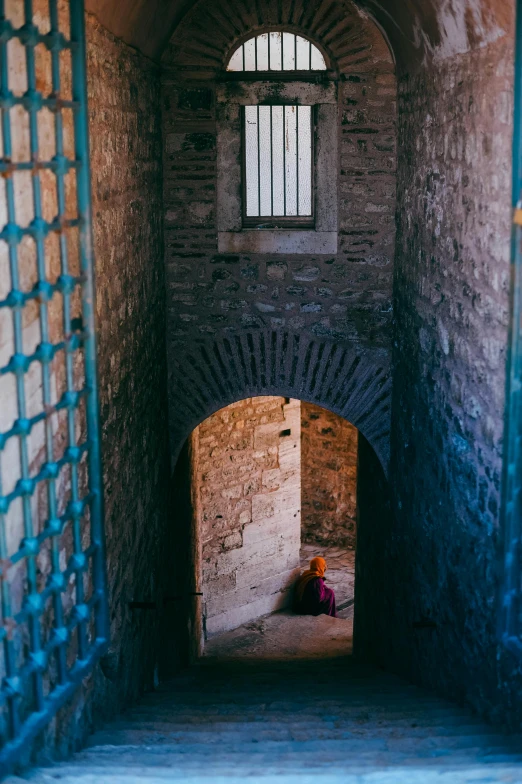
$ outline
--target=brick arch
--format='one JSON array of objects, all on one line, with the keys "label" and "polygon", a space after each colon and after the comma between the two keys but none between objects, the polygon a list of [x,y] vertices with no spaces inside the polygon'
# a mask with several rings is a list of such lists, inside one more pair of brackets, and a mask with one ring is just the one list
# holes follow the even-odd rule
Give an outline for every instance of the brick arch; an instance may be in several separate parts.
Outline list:
[{"label": "brick arch", "polygon": [[387,357],[384,351],[381,364],[348,345],[309,337],[298,332],[282,330],[258,330],[243,332],[201,342],[178,354],[173,362],[170,395],[175,404],[171,412],[171,439],[174,463],[189,433],[203,421],[221,408],[245,398],[268,395],[290,397],[317,404],[341,416],[357,427],[374,449],[386,473],[389,461],[389,445],[391,382]]},{"label": "brick arch", "polygon": [[172,66],[196,66],[217,71],[222,70],[229,54],[237,43],[250,33],[264,30],[268,27],[284,29],[303,35],[319,45],[342,74],[357,68],[358,72],[370,68],[375,71],[376,64],[380,62],[389,66],[393,59],[385,37],[372,19],[366,15],[350,0],[298,0],[283,3],[270,0],[222,0],[217,8],[214,0],[198,0],[176,29],[162,58]]}]

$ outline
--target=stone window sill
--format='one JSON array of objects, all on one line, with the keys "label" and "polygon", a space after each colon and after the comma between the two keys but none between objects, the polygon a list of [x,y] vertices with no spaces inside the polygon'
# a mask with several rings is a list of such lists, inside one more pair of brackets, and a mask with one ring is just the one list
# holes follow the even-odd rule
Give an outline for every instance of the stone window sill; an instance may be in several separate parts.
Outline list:
[{"label": "stone window sill", "polygon": [[218,232],[218,252],[223,253],[293,254],[302,254],[313,255],[337,253],[337,232],[331,231],[264,229],[245,229],[241,231],[228,232]]}]

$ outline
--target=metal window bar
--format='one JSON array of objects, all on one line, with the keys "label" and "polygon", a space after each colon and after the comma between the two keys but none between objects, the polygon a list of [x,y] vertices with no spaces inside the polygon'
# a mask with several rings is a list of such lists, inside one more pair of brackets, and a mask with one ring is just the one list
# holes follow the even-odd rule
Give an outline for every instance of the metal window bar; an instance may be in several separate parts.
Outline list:
[{"label": "metal window bar", "polygon": [[[295,34],[277,31],[277,33],[264,33],[250,38],[237,49],[230,59],[227,67],[227,71],[280,72],[289,72],[293,71],[302,72],[327,70],[326,61],[317,47],[309,40]],[[294,42],[289,45],[294,54],[292,67],[285,66],[284,56],[286,51],[284,41],[286,34]],[[260,39],[267,35],[267,65],[261,66],[258,48]],[[304,55],[305,63],[302,68],[298,68],[298,41],[300,46],[306,46]],[[252,55],[245,45],[253,41]],[[277,41],[274,52],[273,34]],[[276,65],[280,62],[280,67]]]},{"label": "metal window bar", "polygon": [[[34,23],[32,0],[23,0],[24,23],[18,27],[6,16],[5,0],[0,0],[0,122],[2,145],[0,169],[7,222],[0,232],[0,246],[6,247],[7,277],[0,282],[9,292],[0,301],[0,315],[11,313],[12,353],[8,362],[0,367],[0,387],[14,377],[17,413],[9,428],[0,431],[0,640],[3,650],[0,690],[0,777],[7,774],[24,748],[68,699],[108,645],[108,624],[96,352],[84,17],[83,0],[69,0],[69,35],[60,30],[59,0],[48,0],[49,30],[44,35]],[[28,116],[30,162],[17,160],[13,139],[13,110],[22,105]],[[23,96],[14,95],[10,85],[10,43],[16,39],[24,50],[27,88]],[[18,221],[15,181],[26,172],[31,180],[32,220],[27,227]],[[38,308],[39,346],[27,352],[24,345],[24,314],[28,304]],[[54,155],[47,161],[38,141],[44,109],[52,112],[54,128]],[[51,93],[44,96],[38,87],[36,53],[39,46],[49,53]],[[37,280],[32,290],[23,289],[23,241],[34,247]],[[47,172],[54,177],[57,214],[53,221],[45,218],[42,176]],[[30,412],[25,384],[36,363],[40,373],[40,411]],[[61,62],[68,51],[72,69],[72,98],[62,97]],[[51,310],[61,296],[63,340],[55,340],[51,327]],[[75,156],[67,156],[64,143],[65,127],[64,112],[71,111]],[[8,450],[17,449],[19,460],[14,485],[5,473]],[[43,425],[43,464],[34,466],[34,445],[38,426]],[[43,586],[37,571],[37,558],[46,550],[51,564]],[[62,454],[58,454],[59,413],[64,412],[66,444]],[[53,385],[62,367],[65,390],[53,400]],[[46,499],[47,519],[38,519],[36,498]],[[24,564],[25,580],[19,585],[9,579]],[[61,272],[56,280],[50,279],[54,253]],[[17,524],[22,526],[23,536],[18,546],[12,546]],[[70,251],[76,247],[78,272],[71,270]],[[61,560],[69,536],[71,552],[63,568]],[[66,189],[67,175],[76,177],[76,189]],[[65,492],[65,474],[70,477],[70,496]],[[72,610],[66,614],[63,601],[72,602]],[[56,254],[48,240],[57,236]],[[80,306],[81,320],[73,315]],[[72,205],[77,215],[68,218]],[[15,514],[21,503],[20,520]]]},{"label": "metal window bar", "polygon": [[287,136],[286,121],[286,107],[283,107],[283,205],[284,203],[283,212],[283,216],[286,217],[287,215],[287,157],[286,153],[287,149],[287,141],[286,134]]},{"label": "metal window bar", "polygon": [[243,108],[243,225],[269,228],[276,224],[285,226],[310,227],[314,225],[313,206],[313,112],[310,106],[289,105],[279,106],[274,105],[266,106],[257,105]]},{"label": "metal window bar", "polygon": [[273,165],[274,158],[273,139],[273,108],[271,104],[270,109],[270,153],[271,169],[270,173],[271,185],[271,214],[273,217],[274,211],[274,198]]}]

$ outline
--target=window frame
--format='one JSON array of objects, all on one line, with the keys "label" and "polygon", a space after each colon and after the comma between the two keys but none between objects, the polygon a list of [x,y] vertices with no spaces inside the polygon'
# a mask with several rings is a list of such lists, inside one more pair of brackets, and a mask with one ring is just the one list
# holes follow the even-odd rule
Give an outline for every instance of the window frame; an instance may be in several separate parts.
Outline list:
[{"label": "window frame", "polygon": [[[217,176],[216,218],[218,235],[218,253],[334,255],[338,252],[338,216],[339,206],[337,185],[340,170],[338,80],[324,77],[320,80],[306,79],[218,79],[216,87]],[[311,227],[264,229],[245,227],[242,220],[242,203],[241,105],[299,103],[313,106],[315,115],[314,190],[315,225]]]},{"label": "window frame", "polygon": [[[312,215],[308,216],[262,216],[250,216],[246,215],[247,203],[247,178],[246,155],[246,123],[245,116],[247,104],[242,105],[240,109],[241,125],[241,204],[242,226],[247,229],[281,229],[285,228],[296,229],[315,229],[316,204],[315,177],[316,160],[315,156],[317,127],[316,122],[316,105],[291,102],[259,102],[253,106],[274,106],[281,107],[292,106],[310,106],[311,110],[311,194]],[[272,160],[272,173],[273,171],[273,158]]]}]

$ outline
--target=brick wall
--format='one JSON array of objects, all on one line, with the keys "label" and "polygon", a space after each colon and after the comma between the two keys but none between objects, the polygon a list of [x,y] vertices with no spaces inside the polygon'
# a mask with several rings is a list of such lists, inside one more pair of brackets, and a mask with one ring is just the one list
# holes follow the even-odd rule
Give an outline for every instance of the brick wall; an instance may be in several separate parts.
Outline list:
[{"label": "brick wall", "polygon": [[[323,0],[316,0],[292,14],[290,4],[283,5],[279,22],[298,27],[310,22],[308,33],[324,44],[341,70],[338,92],[340,156],[338,163],[339,189],[339,250],[334,256],[243,254],[219,254],[217,250],[216,205],[216,138],[215,87],[223,59],[238,35],[257,28],[257,17],[250,7],[232,11],[236,26],[231,26],[225,7],[202,1],[185,19],[163,57],[164,192],[168,325],[172,443],[174,452],[195,425],[222,405],[253,394],[302,396],[340,412],[364,431],[386,463],[389,443],[389,369],[391,338],[392,266],[394,247],[396,123],[396,87],[393,62],[380,31],[350,3],[335,3],[327,31],[319,23],[326,9]],[[275,4],[261,0],[258,11],[267,23],[273,19]]]},{"label": "brick wall", "polygon": [[301,509],[302,541],[354,548],[356,543],[357,467],[358,431],[346,420],[320,407],[302,402],[301,411],[302,415],[301,464],[302,500]]},{"label": "brick wall", "polygon": [[198,494],[196,503],[201,552],[201,590],[203,594],[203,620],[206,637],[233,628],[249,620],[282,608],[291,598],[290,588],[299,572],[301,481],[300,402],[271,397],[258,397],[231,405],[210,417],[197,428],[192,437],[195,466],[194,479]]}]

